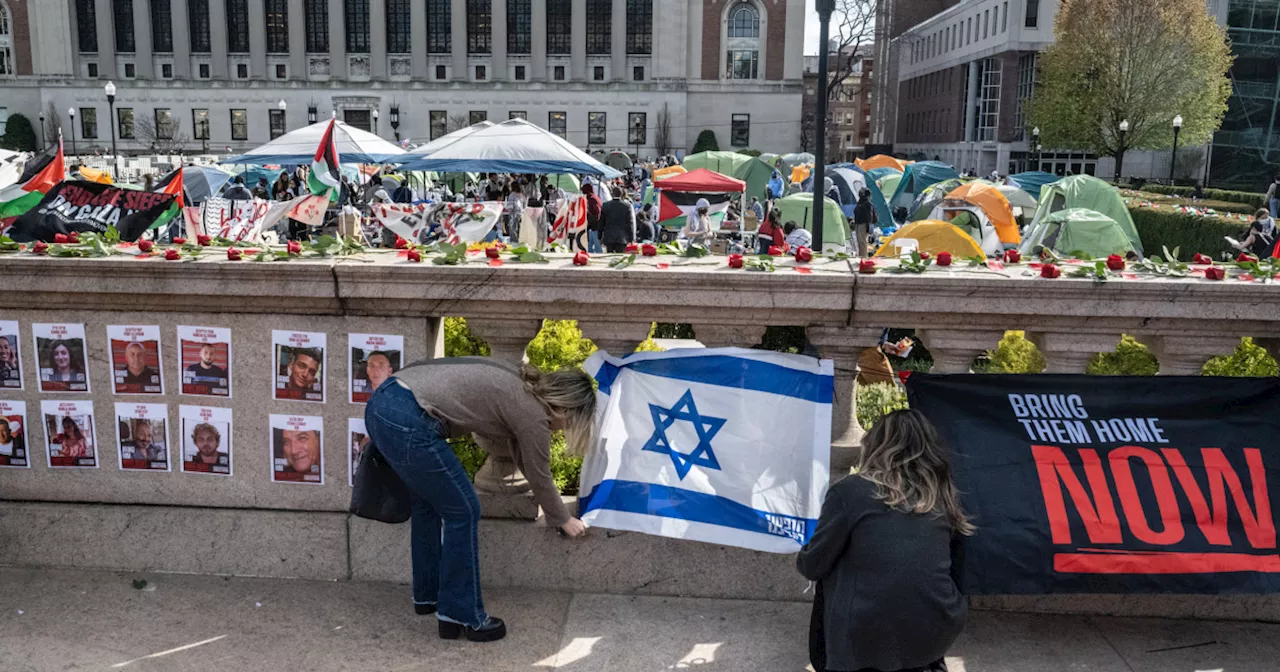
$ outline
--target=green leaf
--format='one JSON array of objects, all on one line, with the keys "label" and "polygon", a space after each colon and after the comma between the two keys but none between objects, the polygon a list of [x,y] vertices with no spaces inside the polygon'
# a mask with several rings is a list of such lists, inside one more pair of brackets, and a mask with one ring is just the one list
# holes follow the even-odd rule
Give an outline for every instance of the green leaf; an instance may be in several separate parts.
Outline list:
[{"label": "green leaf", "polygon": [[531,251],[527,251],[516,258],[521,262],[528,263],[547,263],[548,259],[540,253]]},{"label": "green leaf", "polygon": [[20,250],[20,244],[6,236],[0,236],[0,251],[6,252],[11,251],[16,251]]},{"label": "green leaf", "polygon": [[115,244],[120,242],[120,236],[117,228],[113,225],[109,225],[106,230],[103,237],[107,243]]},{"label": "green leaf", "polygon": [[636,261],[636,254],[630,254],[613,261],[609,265],[610,268],[621,270],[631,265]]}]

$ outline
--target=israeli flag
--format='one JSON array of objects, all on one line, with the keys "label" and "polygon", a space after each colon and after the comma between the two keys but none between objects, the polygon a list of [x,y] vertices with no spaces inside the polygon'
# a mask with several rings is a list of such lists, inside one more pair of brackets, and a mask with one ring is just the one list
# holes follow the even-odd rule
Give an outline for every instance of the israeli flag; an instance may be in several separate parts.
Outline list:
[{"label": "israeli flag", "polygon": [[598,351],[584,365],[599,383],[600,437],[583,462],[579,516],[588,525],[781,553],[796,553],[812,536],[828,484],[832,402],[834,386],[832,361],[760,350],[724,348],[634,354],[620,359]]}]

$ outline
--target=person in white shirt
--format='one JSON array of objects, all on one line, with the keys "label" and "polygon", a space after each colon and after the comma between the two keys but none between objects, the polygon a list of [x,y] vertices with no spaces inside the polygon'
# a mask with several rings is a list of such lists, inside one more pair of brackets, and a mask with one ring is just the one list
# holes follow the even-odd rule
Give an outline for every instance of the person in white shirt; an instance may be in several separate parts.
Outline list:
[{"label": "person in white shirt", "polygon": [[681,233],[691,244],[705,245],[711,236],[709,212],[710,203],[706,198],[701,198],[696,203],[695,210],[687,215],[687,223]]},{"label": "person in white shirt", "polygon": [[812,235],[808,230],[798,227],[794,221],[788,221],[784,226],[784,231],[786,235],[786,241],[789,247],[793,249],[800,247],[811,247],[812,243]]}]

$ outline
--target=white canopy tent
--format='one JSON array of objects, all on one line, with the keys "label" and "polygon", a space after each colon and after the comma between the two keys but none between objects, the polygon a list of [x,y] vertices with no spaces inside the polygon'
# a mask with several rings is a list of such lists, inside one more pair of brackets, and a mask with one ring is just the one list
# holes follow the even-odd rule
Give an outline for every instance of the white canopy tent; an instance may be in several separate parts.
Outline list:
[{"label": "white canopy tent", "polygon": [[402,168],[409,170],[425,170],[441,172],[494,172],[505,173],[598,175],[607,178],[618,177],[622,173],[596,160],[564,139],[523,119],[511,119],[500,123],[475,130],[429,154],[406,162]]},{"label": "white canopy tent", "polygon": [[[324,120],[281,136],[244,154],[221,160],[222,164],[277,165],[299,165],[310,164],[331,120]],[[341,121],[335,121],[334,140],[341,163],[380,163],[399,160],[404,155],[404,151],[391,142],[371,133],[355,128]]]},{"label": "white canopy tent", "polygon": [[430,155],[456,142],[469,136],[478,131],[494,126],[494,123],[486,120],[454,131],[413,149],[405,153],[398,161],[405,162],[410,161]]},{"label": "white canopy tent", "polygon": [[27,154],[0,148],[0,188],[6,187],[15,183],[22,174],[25,163],[28,157]]}]

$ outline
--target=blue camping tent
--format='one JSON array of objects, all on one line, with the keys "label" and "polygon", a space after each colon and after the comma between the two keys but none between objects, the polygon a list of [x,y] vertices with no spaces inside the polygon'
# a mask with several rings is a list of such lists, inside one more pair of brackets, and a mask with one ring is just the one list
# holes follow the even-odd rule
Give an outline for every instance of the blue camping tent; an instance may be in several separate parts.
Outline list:
[{"label": "blue camping tent", "polygon": [[908,165],[895,192],[888,202],[890,208],[910,206],[918,193],[928,186],[945,180],[959,177],[958,173],[950,166],[936,161],[922,161]]},{"label": "blue camping tent", "polygon": [[[871,174],[853,163],[829,164],[825,171],[827,177],[830,177],[840,194],[840,207],[846,217],[851,219],[857,200],[857,193],[863,188],[867,188],[871,193],[871,200],[878,222],[883,226],[893,221],[887,202]],[[812,173],[802,184],[804,192],[813,192]]]},{"label": "blue camping tent", "polygon": [[1031,171],[1009,175],[1010,184],[1016,186],[1030,194],[1039,201],[1041,187],[1061,179],[1057,176],[1048,172],[1038,171]]}]

